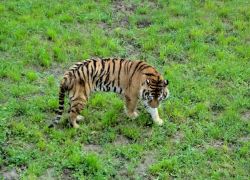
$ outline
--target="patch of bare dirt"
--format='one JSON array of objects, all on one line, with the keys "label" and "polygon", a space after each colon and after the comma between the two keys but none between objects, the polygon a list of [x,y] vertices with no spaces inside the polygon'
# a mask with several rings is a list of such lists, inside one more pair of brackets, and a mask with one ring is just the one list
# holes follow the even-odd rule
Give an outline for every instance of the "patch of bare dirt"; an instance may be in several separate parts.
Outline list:
[{"label": "patch of bare dirt", "polygon": [[250,142],[250,136],[244,136],[240,138],[239,137],[239,142]]},{"label": "patch of bare dirt", "polygon": [[14,168],[10,170],[3,170],[0,174],[0,179],[1,177],[2,176],[4,180],[18,180],[19,179],[19,175],[15,168]]},{"label": "patch of bare dirt", "polygon": [[124,16],[126,17],[122,17],[119,21],[120,28],[121,27],[125,27],[129,26],[129,20],[128,16]]},{"label": "patch of bare dirt", "polygon": [[148,138],[152,137],[153,129],[151,128],[145,128],[143,132],[143,136],[146,138]]},{"label": "patch of bare dirt", "polygon": [[127,3],[126,1],[120,0],[114,0],[113,3],[113,8],[114,12],[121,12],[127,14],[131,14],[136,10],[136,6],[133,4]]},{"label": "patch of bare dirt", "polygon": [[210,144],[210,146],[217,148],[221,148],[219,147],[223,146],[224,142],[219,140],[214,140],[216,141],[212,141]]},{"label": "patch of bare dirt", "polygon": [[137,27],[140,28],[144,28],[149,26],[153,23],[150,21],[145,19],[145,20],[138,21],[137,23]]},{"label": "patch of bare dirt", "polygon": [[55,76],[55,78],[61,79],[59,78],[62,77],[64,73],[67,69],[70,69],[68,68],[74,64],[74,63],[71,62],[71,64],[67,65],[64,66],[59,63],[52,63],[51,67],[46,71],[50,76],[51,74]]},{"label": "patch of bare dirt", "polygon": [[143,156],[141,161],[137,167],[136,166],[135,173],[144,179],[154,179],[150,174],[149,176],[148,169],[155,161],[155,156],[154,152],[149,152],[147,153]]},{"label": "patch of bare dirt", "polygon": [[120,179],[129,179],[129,175],[126,167],[123,167],[118,173],[118,174],[117,178]]},{"label": "patch of bare dirt", "polygon": [[111,28],[112,27],[105,22],[100,22],[98,25],[101,29],[110,30]]},{"label": "patch of bare dirt", "polygon": [[114,157],[112,160],[112,161],[114,165],[116,170],[117,170],[115,175],[114,175],[113,179],[129,179],[129,175],[128,171],[127,162],[120,158]]},{"label": "patch of bare dirt", "polygon": [[242,118],[247,121],[249,121],[250,119],[250,110],[248,110],[242,113]]},{"label": "patch of bare dirt", "polygon": [[184,137],[184,134],[182,132],[178,131],[173,135],[173,137],[172,141],[176,143],[180,142]]},{"label": "patch of bare dirt", "polygon": [[189,60],[189,56],[187,54],[183,53],[179,54],[168,54],[167,57],[168,61],[178,62],[179,63],[183,64],[188,63]]},{"label": "patch of bare dirt", "polygon": [[127,57],[128,57],[132,59],[140,59],[141,52],[139,48],[135,47],[137,46],[135,45],[129,41],[125,40],[126,44],[125,42],[126,56]]},{"label": "patch of bare dirt", "polygon": [[51,168],[47,169],[43,175],[38,178],[41,180],[52,180],[56,179],[55,176],[55,169],[54,168]]},{"label": "patch of bare dirt", "polygon": [[71,169],[70,169],[67,168],[63,170],[62,179],[65,180],[70,180],[74,179],[72,175],[73,174]]},{"label": "patch of bare dirt", "polygon": [[102,152],[102,147],[100,145],[92,144],[88,144],[84,145],[83,149],[87,152],[91,152],[100,153]]},{"label": "patch of bare dirt", "polygon": [[219,148],[217,149],[222,148],[227,148],[228,150],[232,150],[234,148],[232,144],[227,144],[226,142],[226,145],[223,141],[219,140],[214,140],[210,142],[207,147]]},{"label": "patch of bare dirt", "polygon": [[221,104],[216,103],[212,105],[211,108],[211,109],[213,116],[217,117],[218,116],[225,110],[225,107]]},{"label": "patch of bare dirt", "polygon": [[218,39],[217,41],[216,35],[212,34],[208,34],[205,38],[204,42],[210,44],[218,44]]},{"label": "patch of bare dirt", "polygon": [[137,7],[132,3],[127,2],[120,0],[117,0],[113,1],[113,13],[115,18],[117,18],[116,22],[113,24],[117,27],[128,27],[129,25],[129,16],[133,14]]},{"label": "patch of bare dirt", "polygon": [[116,145],[124,145],[129,144],[129,140],[125,137],[122,135],[118,135],[115,140],[114,142],[113,140],[113,144]]}]

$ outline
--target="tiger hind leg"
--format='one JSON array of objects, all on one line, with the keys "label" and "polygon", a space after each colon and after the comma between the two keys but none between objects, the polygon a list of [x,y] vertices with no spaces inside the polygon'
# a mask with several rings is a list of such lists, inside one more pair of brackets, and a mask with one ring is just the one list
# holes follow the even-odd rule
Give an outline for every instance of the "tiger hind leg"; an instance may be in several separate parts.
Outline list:
[{"label": "tiger hind leg", "polygon": [[72,99],[71,104],[69,115],[70,123],[74,128],[79,128],[79,126],[77,122],[78,121],[83,120],[83,116],[80,115],[81,110],[83,109],[85,104],[86,104],[86,98],[80,97],[76,97],[78,98],[74,98],[77,100],[73,100]]},{"label": "tiger hind leg", "polygon": [[75,128],[79,128],[79,126],[77,122],[76,123],[77,117],[77,113],[75,111],[71,111],[70,114],[70,121],[71,125]]}]

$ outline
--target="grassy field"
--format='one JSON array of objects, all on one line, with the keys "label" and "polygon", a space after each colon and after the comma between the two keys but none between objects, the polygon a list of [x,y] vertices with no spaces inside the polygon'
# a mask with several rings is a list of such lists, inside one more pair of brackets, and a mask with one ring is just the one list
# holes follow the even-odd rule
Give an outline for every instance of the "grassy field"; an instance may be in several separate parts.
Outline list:
[{"label": "grassy field", "polygon": [[[218,1],[131,0],[121,1],[104,0],[95,2],[91,0],[54,1],[48,0],[1,0],[0,5],[0,178],[45,179],[182,179],[249,179],[250,173],[250,17],[250,2],[246,0]],[[154,125],[145,110],[139,105],[140,116],[135,120],[128,119],[123,110],[123,102],[118,95],[111,93],[97,93],[92,96],[87,106],[82,112],[85,119],[77,130],[66,126],[67,120],[67,112],[58,128],[48,130],[47,126],[54,117],[58,102],[58,85],[64,71],[75,62],[96,56],[105,57],[125,57],[132,60],[141,59],[156,67],[170,82],[171,97],[160,106],[160,113],[165,122],[162,127]]]}]

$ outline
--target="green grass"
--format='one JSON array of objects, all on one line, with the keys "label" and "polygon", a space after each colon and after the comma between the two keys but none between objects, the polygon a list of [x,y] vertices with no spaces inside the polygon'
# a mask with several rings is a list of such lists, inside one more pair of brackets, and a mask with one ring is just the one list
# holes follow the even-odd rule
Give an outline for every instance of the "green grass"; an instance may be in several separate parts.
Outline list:
[{"label": "green grass", "polygon": [[[143,1],[139,0],[113,1],[83,1],[79,0],[69,1],[41,1],[25,0],[15,1],[3,0],[0,4],[0,131],[0,178],[15,170],[21,179],[35,179],[50,176],[61,179],[173,179],[248,179],[250,175],[250,95],[249,91],[250,57],[250,6],[248,1],[243,0],[221,1]],[[118,95],[111,93],[98,93],[92,96],[82,114],[85,118],[79,129],[67,128],[67,113],[57,129],[48,129],[47,126],[54,117],[58,102],[58,85],[64,71],[75,62],[94,56],[109,57],[107,56],[125,57],[132,60],[142,59],[155,66],[170,82],[171,97],[160,105],[160,113],[165,122],[162,128],[154,125],[145,110],[139,105],[140,116],[135,121],[127,118],[123,109],[124,104]]]}]

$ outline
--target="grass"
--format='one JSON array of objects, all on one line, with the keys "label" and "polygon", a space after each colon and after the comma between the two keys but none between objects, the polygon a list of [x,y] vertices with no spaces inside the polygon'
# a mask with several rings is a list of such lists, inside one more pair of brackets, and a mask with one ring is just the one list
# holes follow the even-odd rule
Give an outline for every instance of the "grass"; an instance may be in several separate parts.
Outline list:
[{"label": "grass", "polygon": [[[164,179],[248,179],[250,175],[250,125],[250,95],[249,91],[250,57],[250,2],[242,0],[222,1],[144,1],[139,0],[113,1],[106,0],[98,2],[90,1],[34,1],[30,0],[10,1],[5,0],[0,2],[0,80],[0,176],[6,177],[11,174],[24,179],[32,179],[53,177],[61,179]],[[112,93],[97,93],[92,96],[87,106],[81,113],[85,118],[78,130],[66,127],[67,114],[57,129],[48,129],[47,126],[53,118],[58,104],[58,85],[64,71],[73,63],[94,56],[119,56],[134,60],[142,59],[155,66],[170,82],[171,98],[161,104],[160,113],[166,123],[161,127],[154,125],[143,108],[139,105],[140,115],[137,120],[131,120],[124,115],[122,99]]]}]

